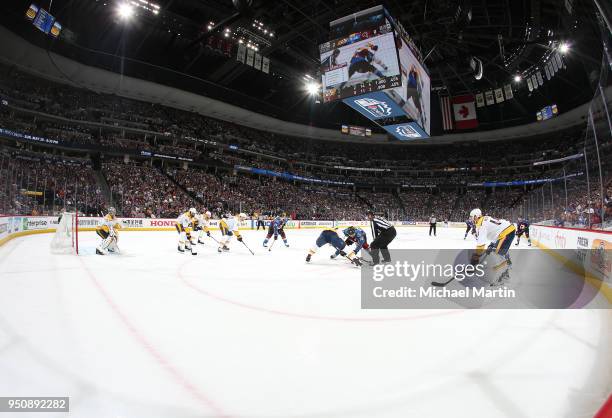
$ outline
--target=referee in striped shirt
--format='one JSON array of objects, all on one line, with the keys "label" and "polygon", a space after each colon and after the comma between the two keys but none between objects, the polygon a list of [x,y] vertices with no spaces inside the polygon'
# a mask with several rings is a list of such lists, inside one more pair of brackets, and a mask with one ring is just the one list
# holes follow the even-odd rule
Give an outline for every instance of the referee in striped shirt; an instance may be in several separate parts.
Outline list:
[{"label": "referee in striped shirt", "polygon": [[371,211],[367,211],[367,215],[371,228],[374,239],[370,245],[370,253],[372,257],[372,264],[375,265],[380,262],[379,255],[379,249],[382,254],[383,262],[387,263],[391,261],[390,254],[388,248],[389,243],[396,237],[396,229],[389,221],[382,217],[373,215],[375,214]]}]

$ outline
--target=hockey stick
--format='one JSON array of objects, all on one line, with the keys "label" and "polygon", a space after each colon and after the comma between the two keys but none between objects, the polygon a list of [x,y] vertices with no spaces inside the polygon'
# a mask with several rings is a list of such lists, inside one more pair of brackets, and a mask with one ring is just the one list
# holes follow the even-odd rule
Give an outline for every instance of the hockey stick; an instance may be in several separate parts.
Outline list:
[{"label": "hockey stick", "polygon": [[220,242],[211,235],[209,235],[207,236],[214,240],[217,244],[220,244]]},{"label": "hockey stick", "polygon": [[431,283],[433,286],[438,287],[444,287],[454,280],[456,280],[455,279],[454,275],[452,278],[445,282],[435,282],[435,281]]},{"label": "hockey stick", "polygon": [[249,248],[245,242],[241,240],[240,242],[245,246],[252,255],[255,255],[253,251]]},{"label": "hockey stick", "polygon": [[[454,275],[453,277],[445,282],[433,282],[430,284],[436,287],[444,287],[456,279]],[[483,262],[489,254],[487,251],[479,260],[479,264]]]},{"label": "hockey stick", "polygon": [[347,256],[349,255],[344,254],[343,257],[347,259],[351,264],[357,267],[359,267],[362,265],[360,264],[359,265],[355,263],[354,262],[353,260],[357,259],[360,263],[361,262],[361,259],[359,257],[355,255],[356,256],[352,259]]},{"label": "hockey stick", "polygon": [[268,249],[268,251],[271,251],[273,246],[274,246],[274,244],[277,240],[278,239],[274,239],[273,242]]}]

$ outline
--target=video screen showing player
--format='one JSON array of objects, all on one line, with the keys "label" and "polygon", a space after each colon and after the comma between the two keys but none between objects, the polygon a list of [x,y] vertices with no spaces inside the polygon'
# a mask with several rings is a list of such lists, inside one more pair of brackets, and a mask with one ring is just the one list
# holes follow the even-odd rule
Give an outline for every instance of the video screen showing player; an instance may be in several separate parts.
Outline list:
[{"label": "video screen showing player", "polygon": [[402,80],[402,86],[398,88],[391,90],[390,94],[394,101],[401,106],[404,111],[416,122],[417,122],[426,133],[430,134],[430,95],[431,84],[429,75],[423,66],[416,57],[414,52],[410,48],[401,38],[397,38],[396,43],[400,60],[400,64]]},{"label": "video screen showing player", "polygon": [[[321,68],[323,83],[324,97],[326,101],[353,96],[356,92],[355,86],[365,83],[396,77],[399,81],[400,70],[392,31],[374,37],[374,32],[370,33],[366,32],[352,35],[346,38],[327,43],[322,46],[321,61]],[[372,91],[384,89],[390,87],[383,84],[369,87]]]}]

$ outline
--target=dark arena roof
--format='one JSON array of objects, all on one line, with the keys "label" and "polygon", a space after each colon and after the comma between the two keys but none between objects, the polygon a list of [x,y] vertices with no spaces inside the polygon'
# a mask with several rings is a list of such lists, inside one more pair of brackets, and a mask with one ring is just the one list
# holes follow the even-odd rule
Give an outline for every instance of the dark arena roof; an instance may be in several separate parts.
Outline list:
[{"label": "dark arena roof", "polygon": [[[118,17],[119,0],[52,0],[51,12],[63,26],[59,39],[50,39],[25,22],[25,11],[31,2],[27,0],[3,0],[0,5],[0,23],[36,45],[86,64],[184,89],[285,120],[338,130],[341,124],[373,125],[343,103],[318,103],[304,91],[305,74],[316,78],[319,66],[319,44],[329,39],[329,21],[381,3],[404,26],[423,56],[431,78],[432,96],[431,104],[432,136],[443,134],[438,95],[475,94],[512,84],[514,99],[478,110],[479,131],[535,122],[538,110],[555,103],[562,114],[592,99],[601,64],[602,46],[600,28],[596,16],[596,5],[590,0],[559,1],[549,0],[398,1],[286,0],[174,0],[136,1],[136,15],[127,22]],[[525,78],[539,69],[544,75],[543,64],[562,43],[570,49],[563,57],[564,68],[539,88],[529,91]],[[235,60],[238,42],[250,42],[257,51],[270,59],[270,73],[266,74]],[[477,81],[469,64],[472,57],[478,58],[482,64],[483,76]],[[517,74],[524,78],[518,83],[513,80]],[[45,0],[39,6],[49,6]]]}]

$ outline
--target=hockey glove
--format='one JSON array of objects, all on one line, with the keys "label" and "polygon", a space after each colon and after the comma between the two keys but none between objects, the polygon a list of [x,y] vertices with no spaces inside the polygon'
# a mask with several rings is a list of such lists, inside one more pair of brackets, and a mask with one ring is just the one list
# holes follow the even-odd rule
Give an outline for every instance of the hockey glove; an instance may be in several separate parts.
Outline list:
[{"label": "hockey glove", "polygon": [[339,255],[344,256],[342,257],[346,257],[346,253],[343,251],[339,251]]},{"label": "hockey glove", "polygon": [[243,240],[244,239],[240,236],[237,236],[237,240],[238,242],[242,242]]},{"label": "hockey glove", "polygon": [[496,250],[496,243],[491,243],[487,248],[486,253],[487,255]]},{"label": "hockey glove", "polygon": [[209,238],[211,235],[210,231],[207,231],[206,234]]}]

